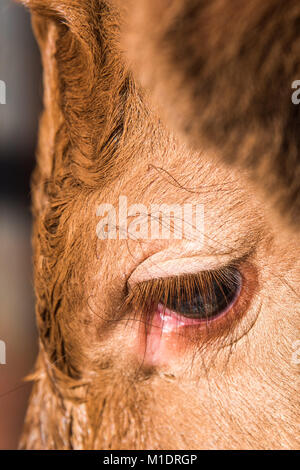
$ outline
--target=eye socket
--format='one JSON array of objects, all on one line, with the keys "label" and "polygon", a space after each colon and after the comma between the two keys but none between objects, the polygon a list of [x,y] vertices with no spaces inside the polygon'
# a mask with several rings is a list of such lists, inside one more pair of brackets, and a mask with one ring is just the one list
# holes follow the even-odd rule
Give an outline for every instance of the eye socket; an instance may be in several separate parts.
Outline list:
[{"label": "eye socket", "polygon": [[[164,321],[173,316],[174,320],[178,319],[178,326],[194,326],[211,323],[215,320],[224,317],[227,323],[223,325],[224,329],[234,327],[245,312],[253,289],[253,276],[252,269],[248,268],[246,262],[237,261],[216,270],[203,271],[195,274],[185,274],[178,276],[157,278],[139,283],[129,290],[126,302],[134,311],[143,315],[142,323],[150,327],[157,313]],[[245,281],[250,289],[248,296],[245,289]],[[243,271],[239,270],[242,264]],[[217,333],[221,333],[220,328]]]},{"label": "eye socket", "polygon": [[235,301],[240,293],[242,282],[242,277],[238,270],[234,267],[226,267],[219,271],[208,271],[195,276],[189,276],[177,279],[176,288],[169,288],[167,294],[161,303],[163,307],[175,312],[186,318],[202,320],[211,320],[228,311]]},{"label": "eye socket", "polygon": [[260,311],[259,288],[259,279],[256,265],[245,256],[217,269],[185,274],[151,279],[129,286],[125,304],[129,319],[139,323],[141,334],[145,339],[146,345],[148,336],[155,332],[160,336],[164,334],[173,341],[173,332],[178,342],[176,347],[183,347],[183,351],[190,345],[202,347],[202,345],[221,345],[222,349],[227,345],[235,343],[249,331],[254,326]]}]

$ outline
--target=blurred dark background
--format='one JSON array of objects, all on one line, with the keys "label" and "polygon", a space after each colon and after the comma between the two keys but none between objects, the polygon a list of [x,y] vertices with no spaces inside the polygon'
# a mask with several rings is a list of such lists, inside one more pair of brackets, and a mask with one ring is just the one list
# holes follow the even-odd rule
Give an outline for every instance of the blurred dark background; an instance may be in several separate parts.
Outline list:
[{"label": "blurred dark background", "polygon": [[30,200],[30,177],[34,164],[38,119],[41,111],[42,89],[41,67],[39,53],[32,32],[29,13],[22,7],[9,0],[0,0],[0,79],[6,83],[6,104],[0,104],[0,287],[0,340],[4,341],[6,346],[6,364],[0,365],[0,449],[17,449],[30,389],[30,384],[24,384],[23,379],[33,368],[37,350],[37,339],[34,316],[34,298],[32,282],[31,227]]}]

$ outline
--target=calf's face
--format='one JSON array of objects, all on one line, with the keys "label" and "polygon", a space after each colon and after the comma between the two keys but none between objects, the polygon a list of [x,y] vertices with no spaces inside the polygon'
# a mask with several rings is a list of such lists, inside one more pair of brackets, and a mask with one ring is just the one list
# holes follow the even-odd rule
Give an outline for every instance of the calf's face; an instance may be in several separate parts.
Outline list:
[{"label": "calf's face", "polygon": [[[160,120],[160,104],[138,86],[127,68],[119,38],[119,14],[115,2],[29,1],[33,10],[35,31],[41,47],[45,73],[45,109],[41,124],[37,166],[33,179],[35,273],[40,349],[32,398],[28,410],[21,448],[130,449],[185,449],[294,448],[298,446],[297,426],[299,421],[297,345],[299,326],[297,314],[299,275],[299,264],[296,256],[299,239],[298,232],[280,223],[280,217],[270,217],[268,203],[249,175],[250,170],[224,163],[221,148],[198,144],[193,147]],[[187,218],[187,208],[191,208],[192,218]],[[163,231],[170,220],[170,230]]]}]

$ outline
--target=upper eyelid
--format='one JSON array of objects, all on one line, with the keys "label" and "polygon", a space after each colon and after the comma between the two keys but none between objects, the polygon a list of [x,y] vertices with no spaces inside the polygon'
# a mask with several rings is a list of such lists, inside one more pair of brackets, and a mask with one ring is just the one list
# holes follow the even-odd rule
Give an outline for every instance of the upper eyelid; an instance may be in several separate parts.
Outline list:
[{"label": "upper eyelid", "polygon": [[132,273],[127,282],[128,286],[131,288],[140,283],[154,280],[179,276],[198,274],[205,271],[216,271],[230,265],[238,266],[241,262],[249,257],[251,252],[250,252],[241,257],[233,257],[232,254],[206,257],[200,256],[176,258],[170,259],[155,263],[152,258],[148,258],[145,262],[141,263]]},{"label": "upper eyelid", "polygon": [[[147,256],[147,250],[143,254],[140,260],[137,259],[133,266],[126,274],[126,284],[130,287],[142,282],[160,277],[168,277],[176,275],[192,274],[198,272],[210,270],[217,270],[236,261],[249,258],[250,259],[255,252],[261,241],[264,237],[261,231],[249,229],[249,233],[242,237],[238,235],[235,240],[234,244],[230,246],[220,245],[209,246],[202,247],[196,242],[182,240],[180,244],[172,245],[158,251],[152,251],[152,254]],[[170,265],[170,270],[162,264],[166,261]],[[175,263],[171,271],[171,263]],[[151,248],[151,244],[147,249]]]}]

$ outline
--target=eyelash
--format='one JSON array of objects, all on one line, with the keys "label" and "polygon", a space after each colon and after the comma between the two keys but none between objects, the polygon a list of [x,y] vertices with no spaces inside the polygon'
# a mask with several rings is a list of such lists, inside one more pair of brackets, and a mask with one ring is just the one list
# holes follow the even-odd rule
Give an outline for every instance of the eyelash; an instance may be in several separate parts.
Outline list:
[{"label": "eyelash", "polygon": [[162,305],[165,310],[167,308],[177,313],[184,318],[193,319],[200,322],[209,322],[214,320],[227,311],[236,299],[242,282],[241,277],[237,269],[228,267],[218,271],[210,271],[195,275],[183,277],[170,282],[170,287],[167,294],[164,299]]},{"label": "eyelash", "polygon": [[[242,281],[241,276],[238,270],[235,266],[228,266],[221,269],[213,271],[206,271],[196,274],[191,274],[173,277],[155,279],[143,282],[136,285],[131,292],[130,302],[134,301],[142,311],[150,311],[156,304],[161,304],[164,309],[169,309],[185,317],[195,318],[200,317],[204,320],[209,321],[214,315],[209,310],[208,301],[212,307],[212,301],[217,300],[216,289],[219,293],[223,293],[225,302],[229,303],[232,299],[228,302],[226,296],[230,297],[234,292],[238,290]],[[203,313],[196,311],[195,299],[196,295],[204,308]]]},{"label": "eyelash", "polygon": [[[183,320],[187,318],[191,319],[189,326],[180,331],[180,335],[184,335],[190,340],[203,343],[230,336],[248,308],[256,283],[254,270],[244,260],[227,265],[217,270],[172,277],[155,279],[139,283],[129,289],[126,304],[135,312],[135,319],[144,324],[146,336],[150,328],[152,320],[159,308],[163,316],[171,311],[177,315],[179,325]],[[219,295],[222,291],[227,293],[228,301],[223,302],[223,309],[216,311],[212,308],[217,286],[219,286]],[[195,312],[195,292],[202,294],[200,302],[204,308],[201,314]],[[181,311],[183,305],[191,311]],[[233,333],[230,338],[234,341]]]}]

